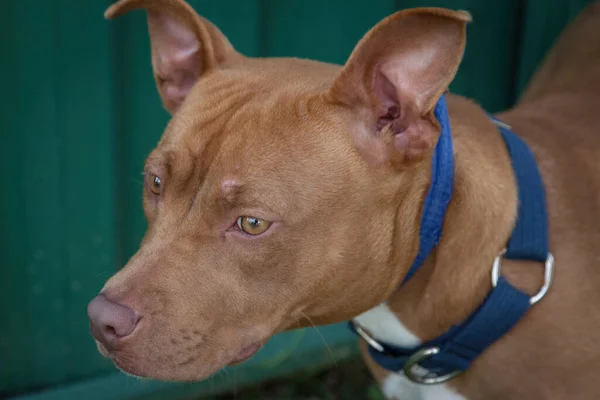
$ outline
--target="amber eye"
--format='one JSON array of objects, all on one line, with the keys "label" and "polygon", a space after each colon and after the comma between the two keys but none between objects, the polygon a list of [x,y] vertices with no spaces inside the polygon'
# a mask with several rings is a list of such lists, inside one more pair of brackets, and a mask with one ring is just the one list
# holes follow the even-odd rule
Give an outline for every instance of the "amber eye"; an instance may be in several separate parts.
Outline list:
[{"label": "amber eye", "polygon": [[271,223],[263,219],[258,218],[249,216],[243,216],[238,218],[237,224],[240,230],[247,234],[252,235],[259,235],[263,233],[270,227]]},{"label": "amber eye", "polygon": [[154,175],[149,175],[148,178],[148,185],[149,189],[152,193],[156,195],[160,195],[161,193],[162,188],[161,184],[162,184],[161,180],[158,176]]}]

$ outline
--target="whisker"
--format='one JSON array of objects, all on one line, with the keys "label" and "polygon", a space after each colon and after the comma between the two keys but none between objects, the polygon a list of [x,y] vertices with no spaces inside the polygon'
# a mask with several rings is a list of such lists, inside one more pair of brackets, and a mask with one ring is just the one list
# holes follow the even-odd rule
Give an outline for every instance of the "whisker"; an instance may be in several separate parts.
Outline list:
[{"label": "whisker", "polygon": [[330,357],[333,363],[334,367],[338,368],[337,362],[334,357],[332,352],[324,337],[318,328],[310,318],[302,311],[299,312],[310,322],[310,323],[315,329],[323,342]]}]

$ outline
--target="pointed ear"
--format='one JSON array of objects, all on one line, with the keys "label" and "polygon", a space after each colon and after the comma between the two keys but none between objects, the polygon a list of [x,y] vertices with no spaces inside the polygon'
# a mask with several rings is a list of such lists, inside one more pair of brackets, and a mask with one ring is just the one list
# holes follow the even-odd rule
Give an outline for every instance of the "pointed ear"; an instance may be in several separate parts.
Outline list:
[{"label": "pointed ear", "polygon": [[182,0],[120,0],[105,11],[105,18],[112,19],[135,9],[143,9],[147,11],[148,23],[152,54],[152,63],[156,82],[163,104],[168,111],[172,113],[176,110],[186,97],[200,76],[216,68],[229,59],[239,55],[233,48],[227,39],[213,24],[201,17],[186,3]]},{"label": "pointed ear", "polygon": [[420,159],[434,147],[440,132],[438,123],[432,115],[436,103],[454,78],[463,55],[466,41],[466,24],[472,20],[469,13],[436,8],[419,8],[396,13],[385,19],[369,31],[356,47],[330,90],[330,98],[356,111],[358,115],[364,116],[366,131],[353,133],[357,147],[371,162],[380,163],[393,159],[397,160]]}]

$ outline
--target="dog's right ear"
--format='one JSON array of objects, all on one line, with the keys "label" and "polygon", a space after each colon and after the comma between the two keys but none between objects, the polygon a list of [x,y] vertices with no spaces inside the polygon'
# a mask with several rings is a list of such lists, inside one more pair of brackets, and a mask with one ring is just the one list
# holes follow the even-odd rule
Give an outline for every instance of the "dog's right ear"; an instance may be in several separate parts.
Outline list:
[{"label": "dog's right ear", "polygon": [[373,164],[391,163],[401,166],[409,162],[422,159],[433,150],[441,129],[433,114],[435,105],[449,85],[456,73],[464,52],[466,40],[466,26],[472,17],[466,12],[435,8],[419,8],[399,12],[385,19],[369,31],[357,45],[341,72],[335,80],[329,93],[332,100],[349,108],[362,117],[365,126],[352,132],[358,151]]},{"label": "dog's right ear", "polygon": [[148,24],[152,53],[152,62],[156,83],[164,106],[171,114],[179,107],[196,82],[200,77],[233,57],[239,56],[225,36],[212,23],[201,17],[186,3],[182,0],[120,0],[106,10],[105,17],[110,20],[134,9],[143,9],[147,10]]}]

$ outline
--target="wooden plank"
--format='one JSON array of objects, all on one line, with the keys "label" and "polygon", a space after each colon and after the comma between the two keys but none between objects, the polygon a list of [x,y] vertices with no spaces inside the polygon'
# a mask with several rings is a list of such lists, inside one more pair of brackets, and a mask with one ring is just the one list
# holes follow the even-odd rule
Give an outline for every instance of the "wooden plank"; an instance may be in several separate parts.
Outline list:
[{"label": "wooden plank", "polygon": [[264,5],[262,22],[261,55],[266,56],[289,56],[313,59],[340,64],[344,63],[359,40],[370,28],[382,19],[395,11],[395,4],[393,0],[366,1],[360,0],[332,0],[328,1],[312,0],[263,0]]},{"label": "wooden plank", "polygon": [[51,3],[28,0],[10,3],[7,31],[11,32],[6,59],[10,60],[10,77],[5,83],[13,97],[11,112],[3,118],[12,135],[3,137],[2,162],[15,173],[6,176],[5,185],[14,189],[2,198],[2,222],[3,278],[0,282],[5,323],[0,334],[0,395],[38,388],[92,375],[112,367],[98,355],[88,329],[85,307],[109,275],[100,273],[114,263],[114,186],[111,91],[112,85],[109,39],[102,16],[104,5],[97,2],[91,4],[66,1]]},{"label": "wooden plank", "polygon": [[554,1],[550,7],[548,0],[530,0],[525,2],[522,33],[520,41],[519,61],[517,75],[517,93],[521,93],[561,32],[572,19],[588,4],[591,0],[572,0]]},{"label": "wooden plank", "polygon": [[0,290],[7,298],[3,303],[3,319],[0,346],[2,360],[0,392],[10,392],[62,380],[65,376],[64,357],[66,338],[62,333],[67,322],[65,313],[56,307],[64,292],[65,282],[60,271],[64,264],[64,214],[61,172],[64,152],[62,135],[57,118],[55,101],[60,88],[55,80],[57,65],[54,53],[56,41],[53,9],[50,3],[41,3],[31,0],[10,3],[9,16],[5,23],[11,24],[8,52],[2,59],[10,61],[11,72],[4,81],[11,96],[11,112],[3,119],[6,123],[7,142],[2,147],[10,163],[3,176],[3,185],[10,197],[2,207],[8,218],[2,221],[2,235],[11,245],[3,255],[3,278],[0,283]]},{"label": "wooden plank", "polygon": [[109,26],[102,16],[107,2],[73,2],[69,0],[53,1],[55,12],[54,28],[57,38],[53,52],[56,64],[54,79],[57,87],[55,102],[57,126],[61,134],[62,146],[61,184],[64,236],[63,264],[58,272],[65,283],[61,299],[56,301],[56,306],[65,316],[64,326],[55,332],[66,340],[61,368],[65,369],[65,380],[79,379],[112,369],[111,365],[99,355],[90,333],[86,310],[87,304],[100,290],[116,263],[116,242],[119,238],[116,233],[116,179],[119,174],[115,160],[117,134],[114,130],[113,97],[113,77]]},{"label": "wooden plank", "polygon": [[259,55],[260,49],[260,29],[262,6],[261,0],[247,0],[235,2],[234,6],[224,4],[224,3],[212,0],[190,0],[189,2],[200,15],[208,19],[218,27],[227,37],[237,50],[243,54],[250,56],[255,56]]}]

